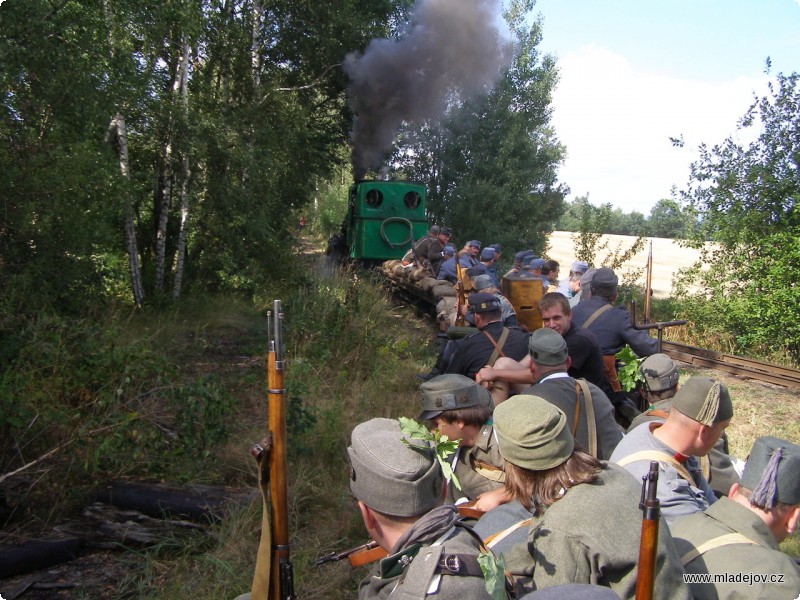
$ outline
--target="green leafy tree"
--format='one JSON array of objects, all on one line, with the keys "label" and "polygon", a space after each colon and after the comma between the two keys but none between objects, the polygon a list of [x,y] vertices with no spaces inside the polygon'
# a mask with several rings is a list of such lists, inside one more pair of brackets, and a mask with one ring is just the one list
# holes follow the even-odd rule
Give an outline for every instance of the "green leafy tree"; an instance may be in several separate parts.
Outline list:
[{"label": "green leafy tree", "polygon": [[672,199],[660,199],[652,208],[648,220],[649,234],[655,237],[678,239],[685,237],[690,221],[690,217],[677,201]]},{"label": "green leafy tree", "polygon": [[[796,360],[800,359],[800,287],[796,282],[800,269],[800,142],[800,75],[794,73],[788,76],[779,74],[764,97],[755,100],[738,125],[739,130],[755,129],[758,135],[750,144],[743,144],[731,138],[714,147],[700,146],[700,159],[692,164],[689,184],[681,197],[699,217],[698,225],[692,231],[692,245],[703,249],[703,261],[711,267],[706,270],[694,269],[694,281],[684,280],[701,286],[701,291],[686,307],[698,325],[711,323],[724,328],[730,333],[735,350],[775,352],[784,352]],[[715,242],[712,246],[702,246],[706,238]],[[736,136],[740,139],[752,139],[751,134]]]}]

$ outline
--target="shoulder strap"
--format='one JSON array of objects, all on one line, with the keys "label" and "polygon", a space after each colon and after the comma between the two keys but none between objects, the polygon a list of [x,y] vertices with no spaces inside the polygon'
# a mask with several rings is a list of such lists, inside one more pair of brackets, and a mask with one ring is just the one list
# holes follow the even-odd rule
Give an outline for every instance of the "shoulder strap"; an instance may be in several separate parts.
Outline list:
[{"label": "shoulder strap", "polygon": [[490,341],[494,347],[494,350],[487,364],[489,367],[493,366],[499,356],[505,356],[502,349],[509,335],[509,330],[507,327],[503,327],[502,333],[498,342],[494,340],[489,332],[484,329],[483,332]]},{"label": "shoulder strap", "polygon": [[612,308],[611,304],[605,304],[598,309],[580,326],[588,329],[593,322],[602,314],[608,310]]},{"label": "shoulder strap", "polygon": [[669,412],[661,409],[652,408],[645,412],[642,416],[651,416],[660,418],[665,419],[669,416]]},{"label": "shoulder strap", "polygon": [[711,466],[710,459],[708,455],[703,455],[705,456],[698,457],[698,460],[701,471],[706,480],[709,481],[711,473]]},{"label": "shoulder strap", "polygon": [[527,518],[516,523],[505,529],[490,535],[486,538],[483,541],[487,548],[492,548],[502,540],[515,531],[520,528],[528,525],[532,522],[532,518]]},{"label": "shoulder strap", "polygon": [[659,462],[666,463],[674,467],[681,477],[693,486],[697,486],[697,483],[683,464],[678,461],[672,456],[664,452],[656,450],[644,450],[632,454],[623,458],[616,463],[620,466],[624,466],[635,462],[647,460],[654,460]]},{"label": "shoulder strap", "polygon": [[591,393],[585,379],[578,379],[576,385],[576,397],[578,394],[578,389],[582,390],[587,421],[587,439],[589,446],[588,450],[593,457],[598,458],[598,452],[597,429],[596,420]]},{"label": "shoulder strap", "polygon": [[504,469],[491,464],[482,460],[474,458],[474,456],[470,455],[469,459],[472,470],[486,479],[492,481],[501,483],[505,481],[505,474]]},{"label": "shoulder strap", "polygon": [[686,567],[687,564],[711,550],[729,545],[740,544],[761,545],[740,533],[734,532],[735,533],[726,534],[709,540],[688,552],[681,557],[681,564]]}]

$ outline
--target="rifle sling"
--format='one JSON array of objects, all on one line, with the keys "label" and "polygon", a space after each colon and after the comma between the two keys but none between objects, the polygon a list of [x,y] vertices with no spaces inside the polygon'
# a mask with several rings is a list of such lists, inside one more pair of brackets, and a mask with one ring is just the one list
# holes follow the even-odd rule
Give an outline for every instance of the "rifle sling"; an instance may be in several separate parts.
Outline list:
[{"label": "rifle sling", "polygon": [[589,317],[581,326],[582,327],[588,329],[594,322],[601,315],[608,310],[612,308],[611,303],[605,304],[599,308],[593,313]]},{"label": "rifle sling", "polygon": [[532,521],[532,518],[528,518],[518,522],[503,530],[485,538],[484,543],[488,548],[492,548],[509,535],[521,527],[529,525]]},{"label": "rifle sling", "polygon": [[598,458],[598,448],[596,420],[594,410],[591,393],[585,380],[583,379],[577,379],[575,388],[576,396],[575,415],[573,421],[573,427],[572,432],[574,437],[576,436],[578,427],[581,402],[581,395],[583,398],[583,403],[586,414],[588,451],[593,457]]},{"label": "rifle sling", "polygon": [[262,499],[262,520],[261,535],[257,552],[256,563],[251,590],[251,599],[256,600],[260,599],[267,600],[269,591],[271,577],[272,555],[272,539],[270,514],[268,506],[269,490],[269,461],[268,452],[264,451],[258,460],[258,481]]},{"label": "rifle sling", "polygon": [[730,545],[739,544],[761,545],[740,533],[736,532],[713,538],[707,541],[688,552],[681,557],[681,562],[684,567],[695,559],[701,556],[710,550]]},{"label": "rifle sling", "polygon": [[664,452],[656,450],[644,450],[632,454],[623,458],[616,463],[620,466],[624,466],[635,462],[647,460],[649,461],[653,460],[661,463],[665,463],[675,468],[679,475],[691,485],[696,487],[697,483],[683,464],[678,461],[672,456]]}]

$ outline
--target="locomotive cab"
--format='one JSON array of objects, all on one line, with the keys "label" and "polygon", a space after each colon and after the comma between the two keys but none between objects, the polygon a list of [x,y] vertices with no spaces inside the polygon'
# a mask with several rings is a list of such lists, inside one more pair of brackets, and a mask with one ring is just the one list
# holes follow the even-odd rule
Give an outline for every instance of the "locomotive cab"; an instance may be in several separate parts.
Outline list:
[{"label": "locomotive cab", "polygon": [[423,184],[405,181],[392,181],[364,180],[353,184],[349,190],[348,214],[346,225],[346,241],[350,258],[365,261],[381,261],[401,258],[409,249],[413,241],[425,235],[428,227],[425,212],[425,188]]}]

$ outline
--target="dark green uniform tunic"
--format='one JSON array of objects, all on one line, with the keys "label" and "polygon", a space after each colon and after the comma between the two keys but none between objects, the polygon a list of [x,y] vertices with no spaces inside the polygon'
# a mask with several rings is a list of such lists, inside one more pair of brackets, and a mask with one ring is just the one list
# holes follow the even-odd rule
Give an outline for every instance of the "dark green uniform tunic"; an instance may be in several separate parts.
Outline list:
[{"label": "dark green uniform tunic", "polygon": [[[527,555],[515,552],[508,553],[515,558],[514,565],[507,561],[507,568],[517,577],[531,581],[535,589],[571,583],[583,583],[609,587],[624,599],[633,599],[635,595],[642,515],[638,506],[641,488],[631,475],[616,465],[609,464],[599,474],[594,482],[575,486],[540,515],[533,518],[528,534]],[[654,600],[686,600],[691,598],[688,588],[682,578],[683,571],[667,525],[662,519],[660,524],[656,565]]]},{"label": "dark green uniform tunic", "polygon": [[[721,575],[729,580],[712,583],[691,583],[690,588],[695,600],[751,600],[755,599],[794,600],[800,595],[800,570],[791,558],[780,551],[774,537],[758,515],[731,499],[722,498],[705,511],[676,519],[672,528],[676,548],[682,557],[706,543],[721,536],[738,533],[754,543],[738,543],[726,545],[709,550],[685,565],[686,573]],[[759,582],[747,582],[742,580],[751,574],[760,576],[781,575],[783,581]]]},{"label": "dark green uniform tunic", "polygon": [[480,494],[503,487],[503,460],[500,454],[497,441],[491,424],[486,424],[480,429],[474,446],[467,448],[459,448],[453,468],[461,486],[461,491],[453,485],[448,483],[447,496],[447,503],[453,503],[461,497],[465,497],[469,500],[475,500]]},{"label": "dark green uniform tunic", "polygon": [[423,516],[406,536],[400,539],[390,555],[380,560],[371,574],[359,586],[359,599],[426,600],[480,600],[489,599],[482,576],[436,574],[434,566],[449,555],[465,555],[478,557],[479,552],[477,540],[461,527],[452,527],[458,516],[453,506],[444,506],[434,509]]}]

